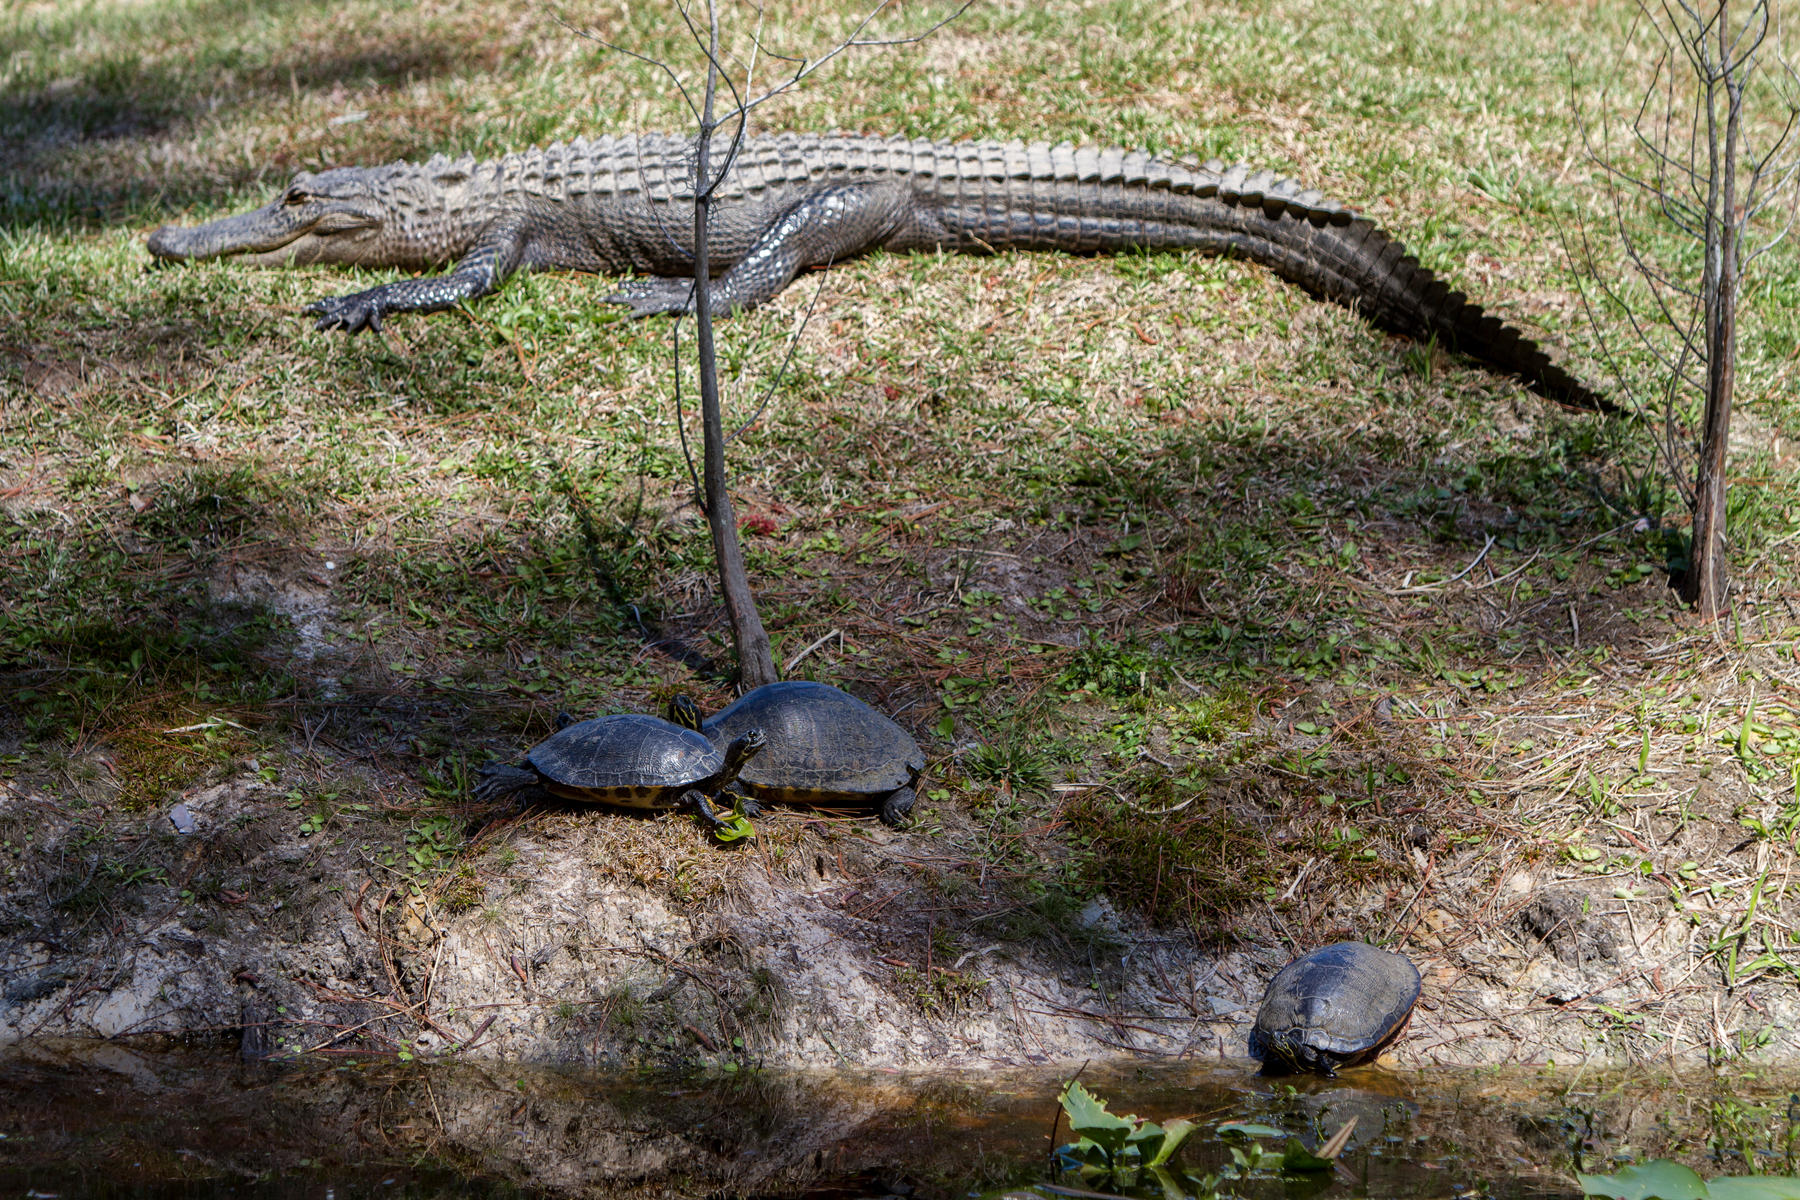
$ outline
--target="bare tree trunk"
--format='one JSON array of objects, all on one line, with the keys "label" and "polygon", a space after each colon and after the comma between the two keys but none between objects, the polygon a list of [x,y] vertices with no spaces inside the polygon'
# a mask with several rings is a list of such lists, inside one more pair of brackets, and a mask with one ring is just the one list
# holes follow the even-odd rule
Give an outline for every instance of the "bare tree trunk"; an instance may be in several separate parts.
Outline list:
[{"label": "bare tree trunk", "polygon": [[[714,545],[722,594],[733,629],[740,685],[749,688],[779,681],[768,636],[761,623],[747,576],[725,472],[723,427],[712,319],[708,235],[712,195],[731,166],[728,160],[717,179],[711,178],[716,92],[721,78],[716,0],[707,0],[707,68],[703,105],[696,107],[682,79],[668,64],[578,30],[577,34],[663,71],[698,120],[694,186],[694,306],[703,429],[703,466],[700,486]],[[723,123],[748,122],[752,109],[787,92],[847,51],[857,48],[888,47],[918,43],[965,11],[975,0],[964,0],[956,10],[920,33],[890,37],[869,35],[869,26],[892,0],[876,0],[845,39],[818,57],[773,56],[793,66],[790,75],[758,94],[753,93],[754,67],[762,45],[755,35],[741,93],[727,76],[724,82],[735,100]],[[688,5],[675,6],[680,17],[699,41]],[[676,367],[676,403],[680,412],[680,365]],[[760,32],[762,7],[754,4]]]},{"label": "bare tree trunk", "polygon": [[[1726,456],[1735,371],[1735,308],[1738,279],[1738,245],[1740,228],[1736,210],[1736,176],[1743,79],[1731,68],[1732,54],[1729,38],[1728,0],[1719,0],[1716,20],[1719,45],[1719,79],[1708,81],[1705,97],[1711,190],[1705,224],[1705,273],[1703,288],[1707,371],[1704,422],[1698,460],[1690,561],[1680,592],[1702,617],[1715,618],[1727,610],[1726,517]],[[1722,146],[1716,105],[1721,86],[1724,92],[1726,110]]]},{"label": "bare tree trunk", "polygon": [[[1691,508],[1692,522],[1686,567],[1679,579],[1680,593],[1703,618],[1717,618],[1731,607],[1726,553],[1728,436],[1734,404],[1737,304],[1743,277],[1760,257],[1786,240],[1800,217],[1800,73],[1781,55],[1780,30],[1771,0],[1638,0],[1641,27],[1657,46],[1651,79],[1619,139],[1603,115],[1599,149],[1582,121],[1583,144],[1606,178],[1604,189],[1626,258],[1650,302],[1637,302],[1607,280],[1582,237],[1590,277],[1626,315],[1639,345],[1666,374],[1657,388],[1665,414],[1658,449]],[[1632,211],[1642,202],[1664,228],[1701,249],[1705,259],[1697,277],[1681,259],[1666,255],[1630,227]],[[1692,430],[1682,411],[1696,398],[1704,405],[1699,430]],[[1626,371],[1614,367],[1623,391],[1638,399]],[[1772,78],[1762,61],[1773,54]]]},{"label": "bare tree trunk", "polygon": [[725,470],[724,434],[718,383],[709,288],[710,268],[707,240],[713,182],[709,175],[717,71],[718,23],[714,4],[709,0],[710,43],[706,86],[697,147],[694,221],[695,307],[703,432],[703,480],[707,513],[713,541],[723,597],[733,629],[741,687],[752,688],[778,681],[769,639],[760,619],[747,577]]}]

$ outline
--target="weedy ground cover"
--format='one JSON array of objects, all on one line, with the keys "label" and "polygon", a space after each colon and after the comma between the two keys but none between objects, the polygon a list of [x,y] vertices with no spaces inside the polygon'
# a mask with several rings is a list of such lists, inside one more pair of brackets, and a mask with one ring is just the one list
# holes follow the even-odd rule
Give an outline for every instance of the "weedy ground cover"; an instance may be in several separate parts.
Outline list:
[{"label": "weedy ground cover", "polygon": [[[925,865],[876,864],[846,905],[899,888],[888,910],[923,1006],[968,993],[948,963],[996,935],[1055,943],[1086,964],[1117,946],[1091,916],[1097,895],[1210,945],[1371,938],[1408,948],[1445,999],[1413,1049],[1421,1057],[1536,1057],[1554,1039],[1627,1053],[1739,1053],[1779,1038],[1776,985],[1800,975],[1790,878],[1800,814],[1800,629],[1794,563],[1800,261],[1790,247],[1767,258],[1746,299],[1733,517],[1739,600],[1730,623],[1697,628],[1665,586],[1685,517],[1633,423],[1564,412],[1438,348],[1392,339],[1244,264],[1179,256],[874,256],[838,266],[723,329],[736,489],[776,660],[874,699],[922,737],[932,766],[909,848],[934,847]],[[312,333],[301,306],[396,274],[213,266],[147,271],[146,231],[261,204],[297,168],[508,149],[607,130],[682,126],[667,80],[519,3],[15,5],[0,17],[0,582],[6,787],[50,800],[86,839],[33,866],[37,807],[0,815],[12,871],[81,921],[147,900],[230,907],[248,880],[163,860],[135,831],[189,790],[245,770],[265,781],[269,825],[364,849],[367,863],[457,907],[504,902],[507,828],[467,802],[472,766],[543,736],[554,713],[650,707],[697,682],[631,615],[717,662],[725,633],[678,437],[666,323],[620,323],[595,279],[524,276],[484,303],[354,340]],[[1432,266],[1603,382],[1557,230],[1601,218],[1566,97],[1631,66],[1627,7],[1267,2],[1245,9],[1052,2],[976,6],[923,46],[857,54],[764,112],[763,127],[1106,142],[1276,166],[1376,216]],[[1519,972],[1534,952],[1515,918],[1544,886],[1572,886],[1629,951],[1602,995]],[[603,817],[621,872],[696,905],[728,888],[737,863],[670,825]],[[569,21],[643,53],[679,57],[686,34],[654,5],[571,8]],[[843,36],[856,7],[832,2],[771,14],[770,45],[811,49]],[[777,858],[845,837],[837,825],[773,820],[757,853]],[[766,408],[755,405],[799,328],[799,349]]]}]

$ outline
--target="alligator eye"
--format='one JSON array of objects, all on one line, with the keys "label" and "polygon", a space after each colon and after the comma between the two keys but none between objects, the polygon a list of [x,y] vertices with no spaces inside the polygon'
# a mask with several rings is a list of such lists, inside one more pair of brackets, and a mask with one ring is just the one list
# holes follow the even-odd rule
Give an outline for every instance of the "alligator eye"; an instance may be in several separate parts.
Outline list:
[{"label": "alligator eye", "polygon": [[284,195],[282,203],[286,206],[298,206],[307,202],[307,194],[300,187],[290,187]]}]

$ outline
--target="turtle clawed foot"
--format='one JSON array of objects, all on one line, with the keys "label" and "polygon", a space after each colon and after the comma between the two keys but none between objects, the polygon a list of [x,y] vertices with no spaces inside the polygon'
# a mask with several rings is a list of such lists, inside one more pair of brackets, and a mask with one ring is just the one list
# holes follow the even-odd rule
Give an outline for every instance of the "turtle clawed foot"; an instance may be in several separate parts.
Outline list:
[{"label": "turtle clawed foot", "polygon": [[744,792],[733,789],[722,793],[719,798],[722,802],[731,804],[734,810],[746,818],[753,819],[762,816],[764,811],[757,800]]},{"label": "turtle clawed foot", "polygon": [[711,798],[696,790],[690,790],[678,800],[677,807],[693,809],[711,828],[712,834],[722,842],[731,843],[755,836],[755,830],[750,821],[751,812],[734,808],[729,816],[722,816],[715,807]]},{"label": "turtle clawed foot", "polygon": [[898,827],[912,811],[916,800],[916,788],[906,787],[889,794],[882,805],[878,815],[881,822],[890,827]]}]

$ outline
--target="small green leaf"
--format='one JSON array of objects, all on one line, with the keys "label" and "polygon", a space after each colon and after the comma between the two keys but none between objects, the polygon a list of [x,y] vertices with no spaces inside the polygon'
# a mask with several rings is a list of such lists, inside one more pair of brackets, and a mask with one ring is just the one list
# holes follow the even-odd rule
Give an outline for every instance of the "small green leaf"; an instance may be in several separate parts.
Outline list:
[{"label": "small green leaf", "polygon": [[[1151,1165],[1148,1169],[1149,1174],[1162,1189],[1165,1200],[1188,1200],[1190,1194],[1166,1167]],[[1208,1185],[1203,1184],[1200,1195],[1208,1194],[1206,1189]],[[1216,1186],[1212,1193],[1216,1194]],[[1216,1178],[1212,1181],[1216,1184]]]},{"label": "small green leaf", "polygon": [[1160,1144],[1154,1151],[1146,1153],[1146,1165],[1154,1169],[1169,1161],[1179,1150],[1196,1128],[1193,1123],[1184,1119],[1174,1119],[1162,1126],[1163,1138]]},{"label": "small green leaf", "polygon": [[722,843],[729,843],[748,838],[753,838],[756,832],[753,825],[740,809],[735,809],[732,813],[723,817],[723,825],[714,829],[714,837]]},{"label": "small green leaf", "polygon": [[1143,1119],[1130,1133],[1126,1140],[1126,1148],[1136,1152],[1142,1160],[1156,1159],[1162,1161],[1159,1155],[1166,1135],[1163,1126]]}]

